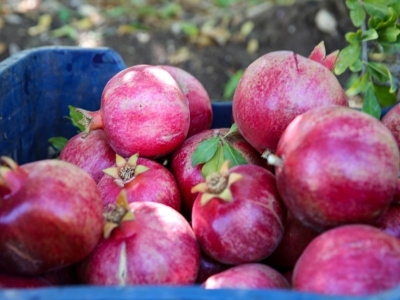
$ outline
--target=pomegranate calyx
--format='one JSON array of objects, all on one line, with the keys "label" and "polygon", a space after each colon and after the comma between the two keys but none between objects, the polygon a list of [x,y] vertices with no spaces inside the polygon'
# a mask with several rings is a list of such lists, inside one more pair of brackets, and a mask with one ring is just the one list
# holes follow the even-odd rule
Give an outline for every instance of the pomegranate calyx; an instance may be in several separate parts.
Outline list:
[{"label": "pomegranate calyx", "polygon": [[131,181],[137,176],[146,171],[150,169],[143,165],[137,165],[137,161],[140,154],[134,154],[127,160],[120,155],[116,154],[116,167],[112,167],[104,169],[103,172],[108,175],[114,178],[114,182],[121,188]]},{"label": "pomegranate calyx", "polygon": [[75,111],[81,114],[82,114],[82,119],[77,122],[78,124],[82,125],[86,128],[83,132],[82,138],[86,138],[90,133],[92,130],[103,128],[103,123],[100,111],[97,111],[93,112],[78,108],[77,107]]},{"label": "pomegranate calyx", "polygon": [[325,41],[321,41],[313,50],[310,54],[308,58],[321,64],[326,67],[330,70],[332,71],[336,64],[338,59],[339,51],[337,50],[333,52],[328,55],[326,55],[326,50],[324,42]]},{"label": "pomegranate calyx", "polygon": [[19,166],[12,158],[3,156],[0,159],[4,163],[0,168],[0,197],[5,199],[10,197],[16,193],[23,185],[28,175],[24,170],[19,167]]},{"label": "pomegranate calyx", "polygon": [[206,181],[198,184],[191,189],[192,193],[198,192],[202,193],[200,202],[202,206],[206,204],[213,198],[218,198],[227,202],[232,202],[233,198],[230,187],[233,183],[242,178],[242,175],[235,173],[229,173],[229,159],[222,164],[219,172],[214,172],[210,174],[206,177]]},{"label": "pomegranate calyx", "polygon": [[115,228],[120,227],[123,222],[127,221],[131,221],[135,220],[135,216],[130,208],[128,203],[126,190],[122,189],[118,196],[114,205],[110,205],[106,212],[104,213],[104,217],[106,221],[103,230],[103,234],[104,238],[108,238],[111,234],[111,233]]}]

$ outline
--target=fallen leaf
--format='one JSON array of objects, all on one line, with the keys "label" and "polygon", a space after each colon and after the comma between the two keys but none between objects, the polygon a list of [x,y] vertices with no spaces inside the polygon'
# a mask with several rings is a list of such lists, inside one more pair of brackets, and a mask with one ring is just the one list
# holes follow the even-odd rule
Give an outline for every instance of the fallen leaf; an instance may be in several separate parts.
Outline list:
[{"label": "fallen leaf", "polygon": [[52,16],[49,14],[43,14],[45,15],[41,15],[38,19],[38,24],[35,26],[29,28],[28,31],[29,35],[34,36],[38,35],[47,31],[48,31],[51,25],[52,21]]},{"label": "fallen leaf", "polygon": [[257,39],[250,39],[248,43],[247,42],[247,47],[246,49],[249,54],[255,53],[259,48],[259,43]]},{"label": "fallen leaf", "polygon": [[191,54],[188,48],[189,47],[181,47],[174,53],[168,56],[168,61],[169,63],[174,65],[182,63],[187,61],[191,58]]},{"label": "fallen leaf", "polygon": [[254,28],[254,22],[250,21],[245,21],[247,22],[243,23],[240,29],[240,34],[245,38],[251,33]]}]

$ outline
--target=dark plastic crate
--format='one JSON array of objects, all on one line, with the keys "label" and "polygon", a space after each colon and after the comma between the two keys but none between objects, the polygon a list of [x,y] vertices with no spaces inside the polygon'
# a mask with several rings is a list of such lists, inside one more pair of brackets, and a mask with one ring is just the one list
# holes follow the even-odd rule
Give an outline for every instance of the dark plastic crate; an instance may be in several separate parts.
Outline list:
[{"label": "dark plastic crate", "polygon": [[[102,90],[107,81],[126,66],[119,54],[108,48],[85,49],[76,47],[41,47],[30,50],[23,51],[7,59],[0,63],[0,155],[10,156],[20,164],[48,157],[49,138],[56,136],[72,137],[77,130],[65,116],[69,115],[68,104],[90,110],[99,109]],[[153,300],[192,299],[204,300],[227,299],[236,300],[261,299],[302,300],[304,299],[317,300],[341,299],[388,300],[400,299],[400,287],[367,297],[345,297],[325,296],[308,293],[301,293],[289,290],[246,290],[234,289],[206,290],[199,286],[146,286],[104,287],[86,286],[77,286],[25,289],[0,289],[0,299],[39,300],[43,299],[72,300],[83,300],[87,299],[98,300],[149,299]],[[213,102],[214,119],[213,128],[229,127],[231,123],[231,102]]]}]

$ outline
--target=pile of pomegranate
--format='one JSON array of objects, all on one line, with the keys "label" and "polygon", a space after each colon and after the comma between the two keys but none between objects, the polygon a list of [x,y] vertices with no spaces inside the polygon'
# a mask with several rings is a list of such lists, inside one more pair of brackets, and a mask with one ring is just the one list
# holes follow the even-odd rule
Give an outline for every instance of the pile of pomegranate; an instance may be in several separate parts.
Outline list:
[{"label": "pile of pomegranate", "polygon": [[400,129],[400,107],[392,110],[381,120],[349,107],[345,92],[332,72],[339,53],[326,54],[324,43],[319,43],[308,58],[289,51],[277,51],[263,55],[248,66],[238,84],[232,102],[232,128],[211,128],[213,118],[212,103],[203,85],[193,76],[180,68],[169,66],[139,65],[128,67],[111,78],[104,88],[97,112],[78,108],[86,130],[69,139],[58,159],[49,159],[20,165],[9,157],[0,157],[0,287],[17,288],[75,285],[197,285],[206,289],[234,288],[241,289],[275,289],[335,295],[369,295],[400,286]]}]

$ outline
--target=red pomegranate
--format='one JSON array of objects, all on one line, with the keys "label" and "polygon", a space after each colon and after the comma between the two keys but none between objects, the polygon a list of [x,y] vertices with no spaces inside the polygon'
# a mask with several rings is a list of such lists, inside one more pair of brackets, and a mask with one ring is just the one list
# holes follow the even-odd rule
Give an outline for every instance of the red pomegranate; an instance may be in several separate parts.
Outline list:
[{"label": "red pomegranate", "polygon": [[116,207],[106,213],[107,222],[104,228],[104,237],[92,253],[79,264],[78,269],[79,277],[83,283],[99,285],[158,285],[162,284],[177,285],[183,285],[194,284],[199,267],[200,250],[192,229],[187,221],[175,210],[161,203],[149,202],[133,202],[128,205],[125,190],[122,190],[118,197]]},{"label": "red pomegranate", "polygon": [[105,210],[111,204],[115,204],[118,195],[123,188],[127,194],[127,198],[129,203],[137,201],[149,201],[162,203],[171,207],[178,211],[180,210],[181,200],[178,186],[174,177],[170,171],[165,167],[157,162],[149,159],[139,157],[137,153],[127,160],[116,154],[116,162],[113,167],[102,170],[105,174],[98,183],[98,185],[102,198]]},{"label": "red pomegranate", "polygon": [[304,292],[330,295],[351,296],[361,296],[370,295],[396,287],[400,285],[400,244],[400,240],[370,225],[358,224],[352,224],[333,228],[319,235],[309,244],[296,264],[293,273],[293,286],[295,290]]},{"label": "red pomegranate", "polygon": [[332,72],[338,53],[336,52],[326,57],[324,44],[322,43],[315,48],[309,59],[290,51],[277,51],[266,54],[257,59],[247,67],[235,91],[232,103],[232,110],[234,119],[241,134],[251,145],[261,153],[268,151],[275,151],[279,140],[287,125],[297,116],[312,108],[334,104],[348,106],[346,95],[338,80]]},{"label": "red pomegranate", "polygon": [[69,162],[81,168],[90,174],[97,183],[103,175],[102,170],[113,165],[115,161],[115,151],[110,147],[104,131],[100,129],[98,129],[91,132],[91,134],[85,138],[83,137],[84,133],[79,133],[71,138],[67,143],[61,152],[59,158],[61,160]]},{"label": "red pomegranate", "polygon": [[161,65],[160,67],[167,71],[177,81],[188,101],[190,113],[190,124],[187,138],[204,130],[210,129],[212,122],[213,114],[211,101],[205,88],[198,79],[188,72],[178,67],[167,65]]},{"label": "red pomegranate", "polygon": [[352,223],[365,223],[372,224],[382,217],[389,207],[396,189],[398,170],[400,160],[398,147],[391,133],[380,121],[365,113],[346,107],[333,105],[329,107],[319,107],[309,110],[292,121],[283,134],[277,149],[276,156],[272,154],[268,157],[271,163],[275,164],[278,189],[283,201],[294,217],[304,224],[319,231],[341,225]]},{"label": "red pomegranate", "polygon": [[5,166],[0,166],[0,271],[20,275],[38,275],[76,263],[88,255],[95,247],[100,239],[103,226],[103,208],[100,194],[96,183],[90,175],[78,167],[70,163],[58,160],[43,160],[25,164],[20,166],[9,157],[1,157]]},{"label": "red pomegranate", "polygon": [[219,172],[212,173],[206,177],[205,181],[195,186],[192,190],[199,193],[194,203],[192,213],[192,226],[198,241],[203,251],[208,255],[221,263],[234,265],[259,261],[267,257],[273,252],[280,242],[284,233],[283,221],[285,211],[278,194],[274,175],[264,168],[254,165],[239,165],[228,169],[229,161],[225,161]]},{"label": "red pomegranate", "polygon": [[165,156],[177,148],[186,138],[190,123],[190,114],[188,101],[178,84],[168,72],[160,67],[148,65],[136,65],[122,70],[111,78],[104,88],[101,99],[101,106],[99,111],[91,112],[82,109],[78,109],[84,116],[82,123],[86,123],[86,134],[95,129],[103,128],[111,147],[119,155],[126,157],[139,153],[141,157],[154,158]]},{"label": "red pomegranate", "polygon": [[221,289],[225,288],[246,289],[288,289],[290,286],[288,282],[284,276],[269,266],[258,263],[249,263],[232,267],[226,270],[211,276],[204,282],[203,286],[207,289]]}]

